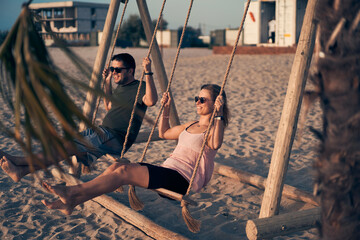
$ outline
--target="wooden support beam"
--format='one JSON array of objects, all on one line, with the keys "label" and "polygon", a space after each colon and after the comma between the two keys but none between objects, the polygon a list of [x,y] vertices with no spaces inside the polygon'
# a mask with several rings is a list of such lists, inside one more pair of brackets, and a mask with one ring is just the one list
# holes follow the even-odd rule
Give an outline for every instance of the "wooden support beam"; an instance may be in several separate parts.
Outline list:
[{"label": "wooden support beam", "polygon": [[[97,202],[105,208],[117,215],[123,219],[127,222],[135,226],[149,236],[155,239],[165,239],[163,240],[171,239],[175,239],[184,240],[188,238],[173,232],[169,230],[158,225],[149,219],[145,217],[137,212],[106,195],[102,195],[91,200]],[[81,184],[82,182],[70,175],[65,173],[61,173],[57,168],[52,168],[51,172],[53,176],[71,185]]]},{"label": "wooden support beam", "polygon": [[[168,84],[168,80],[159,47],[155,37],[151,52],[152,59],[155,66],[156,74],[156,79],[158,79],[159,84],[162,91],[165,92]],[[148,43],[150,43],[153,35],[154,29],[152,25],[152,21],[149,13],[147,5],[145,0],[137,0],[137,3],[139,10],[144,29]],[[175,126],[181,124],[179,119],[174,101],[171,101],[170,116],[170,122],[171,126]],[[171,98],[174,99],[172,96],[171,90],[169,90]]]},{"label": "wooden support beam", "polygon": [[315,208],[311,209],[305,210],[289,213],[287,213],[267,218],[263,218],[252,220],[248,220],[246,226],[246,235],[249,240],[266,239],[270,239],[277,236],[284,235],[288,235],[295,232],[306,230],[316,227],[318,222],[320,221],[320,208]]},{"label": "wooden support beam", "polygon": [[[265,189],[266,185],[266,179],[258,175],[250,173],[237,169],[227,166],[215,162],[215,167],[214,171],[221,175],[235,179],[244,183],[252,185],[261,189]],[[312,204],[315,206],[319,205],[316,201],[314,196],[310,193],[285,184],[283,188],[283,193],[282,191],[283,196],[287,197],[287,198]]]},{"label": "wooden support beam", "polygon": [[[111,0],[108,11],[104,26],[101,41],[97,53],[89,86],[92,88],[98,87],[99,89],[102,78],[102,74],[109,49],[110,44],[112,37],[114,27],[120,4],[120,0]],[[93,93],[89,92],[87,94],[85,103],[83,109],[83,113],[91,122],[95,108],[97,97]],[[81,131],[85,129],[85,125],[82,121],[80,124],[80,129]]]},{"label": "wooden support beam", "polygon": [[284,181],[287,170],[290,154],[296,131],[297,123],[301,105],[302,97],[306,81],[314,47],[315,37],[315,22],[314,24],[315,7],[318,0],[309,0],[307,5],[301,32],[290,76],[280,121],[277,133],[269,171],[267,179],[268,179],[262,202],[259,218],[269,217],[278,214],[278,213]]}]

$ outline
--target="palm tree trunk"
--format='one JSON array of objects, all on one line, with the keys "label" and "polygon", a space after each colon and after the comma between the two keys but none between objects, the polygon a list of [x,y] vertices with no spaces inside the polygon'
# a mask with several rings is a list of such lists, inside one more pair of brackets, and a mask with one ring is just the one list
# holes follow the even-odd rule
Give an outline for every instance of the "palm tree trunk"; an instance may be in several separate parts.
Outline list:
[{"label": "palm tree trunk", "polygon": [[317,173],[314,192],[319,196],[322,211],[320,233],[321,239],[360,239],[360,90],[359,86],[360,76],[360,0],[319,0],[317,7],[318,30],[316,39],[315,70],[311,77],[316,86],[315,93],[319,96],[323,112],[323,127],[321,131],[313,130],[321,138],[320,157],[314,162]]}]

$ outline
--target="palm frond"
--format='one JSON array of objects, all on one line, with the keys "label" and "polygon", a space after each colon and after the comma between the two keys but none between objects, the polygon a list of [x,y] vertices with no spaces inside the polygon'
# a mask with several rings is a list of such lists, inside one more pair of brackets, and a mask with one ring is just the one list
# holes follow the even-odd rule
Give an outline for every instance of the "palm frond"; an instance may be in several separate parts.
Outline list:
[{"label": "palm frond", "polygon": [[[22,10],[18,18],[0,48],[0,74],[1,80],[0,89],[1,95],[5,103],[12,112],[15,120],[15,126],[13,130],[6,129],[6,124],[0,121],[0,127],[4,133],[13,138],[18,143],[29,158],[30,169],[34,169],[34,165],[45,168],[45,164],[33,154],[32,144],[35,140],[40,143],[45,157],[56,165],[63,159],[68,159],[68,155],[64,146],[76,140],[83,141],[78,132],[77,124],[81,121],[85,122],[87,126],[94,127],[88,119],[83,115],[81,111],[67,94],[55,67],[52,62],[45,46],[35,27],[31,11],[25,6]],[[65,51],[83,72],[89,71],[89,66],[82,60],[64,46],[62,46]],[[90,90],[97,94],[105,95],[98,89],[92,89],[86,86],[86,90]]]}]

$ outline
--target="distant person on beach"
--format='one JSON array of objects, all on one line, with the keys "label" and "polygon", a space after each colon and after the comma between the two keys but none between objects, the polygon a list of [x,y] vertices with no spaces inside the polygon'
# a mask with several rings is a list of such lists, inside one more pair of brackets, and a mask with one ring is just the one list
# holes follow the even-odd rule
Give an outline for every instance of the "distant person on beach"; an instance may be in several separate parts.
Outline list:
[{"label": "distant person on beach", "polygon": [[274,18],[273,18],[268,22],[269,34],[269,42],[271,43],[275,43],[275,34],[276,26],[276,22]]},{"label": "distant person on beach", "polygon": [[[108,111],[103,120],[103,124],[98,127],[98,132],[91,129],[87,129],[80,133],[85,138],[83,139],[91,145],[86,146],[76,140],[76,146],[66,146],[69,155],[75,155],[78,161],[82,163],[86,166],[90,166],[93,161],[105,154],[121,154],[130,118],[138,88],[140,82],[134,78],[136,65],[134,58],[129,54],[123,53],[112,56],[111,67],[103,71],[103,77],[105,80],[105,93],[112,96],[117,101],[111,102],[104,98],[105,109]],[[150,58],[144,58],[142,64],[145,74],[145,82],[142,86],[137,104],[134,118],[131,127],[125,150],[128,150],[135,140],[137,136],[143,120],[147,107],[155,105],[158,99],[157,93],[151,71],[151,62]],[[0,149],[0,164],[3,170],[17,183],[20,179],[31,172],[27,161],[25,157],[11,156]],[[47,167],[54,164],[46,159],[40,152],[39,156]],[[112,89],[112,79],[117,86],[113,91]],[[38,171],[41,166],[35,166]]]},{"label": "distant person on beach", "polygon": [[[194,182],[192,186],[192,191],[198,191],[206,185],[211,179],[214,167],[214,158],[223,141],[224,130],[228,123],[229,117],[225,92],[219,97],[220,86],[212,84],[202,85],[199,95],[195,97],[196,110],[199,116],[198,120],[189,122],[170,128],[169,121],[170,103],[171,99],[169,93],[164,93],[162,100],[164,104],[164,111],[160,119],[159,126],[159,136],[164,139],[179,140],[175,149],[161,166],[157,166],[145,163],[133,163],[127,164],[115,163],[108,167],[102,174],[90,181],[85,183],[73,186],[62,186],[60,185],[52,186],[43,181],[43,187],[51,193],[56,195],[60,198],[52,203],[46,200],[41,201],[50,209],[57,209],[67,215],[71,214],[74,208],[80,204],[103,194],[111,192],[123,185],[132,185],[150,189],[163,188],[182,194],[186,194],[195,164],[201,151],[203,142],[206,141],[205,147]],[[208,138],[204,139],[214,109],[215,107],[215,117],[214,123],[210,130]]]}]

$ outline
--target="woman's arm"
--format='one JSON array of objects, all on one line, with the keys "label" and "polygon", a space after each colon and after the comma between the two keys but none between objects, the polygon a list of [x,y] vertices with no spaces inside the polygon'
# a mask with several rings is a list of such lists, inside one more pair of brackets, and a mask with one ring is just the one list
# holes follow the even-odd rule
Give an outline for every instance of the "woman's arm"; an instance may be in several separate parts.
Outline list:
[{"label": "woman's arm", "polygon": [[223,140],[225,126],[224,125],[224,121],[222,120],[223,112],[223,100],[222,96],[218,96],[216,100],[214,105],[215,109],[215,114],[214,123],[210,131],[212,131],[211,132],[208,139],[207,145],[212,149],[216,150],[220,148],[222,144]]},{"label": "woman's arm", "polygon": [[185,129],[185,125],[180,125],[170,128],[169,120],[170,108],[170,103],[171,99],[170,94],[171,93],[167,92],[165,93],[164,93],[162,98],[161,100],[161,104],[164,104],[164,107],[162,115],[160,118],[159,127],[158,126],[159,132],[159,137],[165,139],[169,139],[177,140],[181,132]]}]

